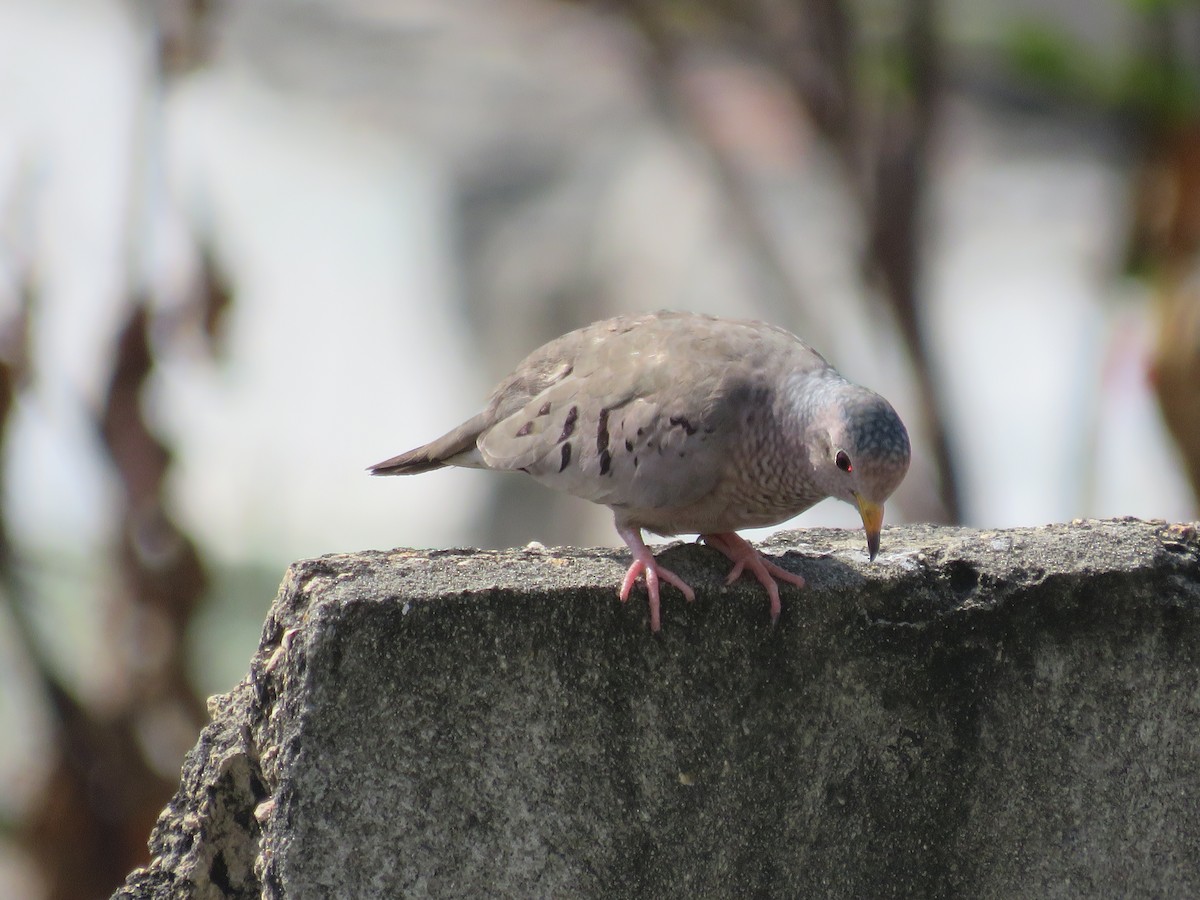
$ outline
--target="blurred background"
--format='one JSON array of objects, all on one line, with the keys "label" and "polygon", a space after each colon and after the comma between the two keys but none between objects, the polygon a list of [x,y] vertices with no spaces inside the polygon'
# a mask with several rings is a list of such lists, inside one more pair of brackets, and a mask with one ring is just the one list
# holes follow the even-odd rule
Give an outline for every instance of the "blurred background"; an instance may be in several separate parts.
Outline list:
[{"label": "blurred background", "polygon": [[[803,334],[851,378],[887,394],[911,428],[916,460],[888,518],[1003,527],[1102,515],[1195,519],[1200,481],[1200,307],[1194,278],[1200,232],[1200,9],[1182,0],[607,0],[0,0],[0,896],[103,898],[146,856],[146,837],[204,720],[204,697],[232,687],[245,671],[266,609],[289,561],[331,552],[406,547],[620,544],[604,511],[515,477],[449,470],[411,479],[369,479],[365,466],[436,436],[475,412],[495,380],[542,341],[599,317],[665,307],[769,319]],[[828,501],[791,523],[856,527],[856,512]]]}]

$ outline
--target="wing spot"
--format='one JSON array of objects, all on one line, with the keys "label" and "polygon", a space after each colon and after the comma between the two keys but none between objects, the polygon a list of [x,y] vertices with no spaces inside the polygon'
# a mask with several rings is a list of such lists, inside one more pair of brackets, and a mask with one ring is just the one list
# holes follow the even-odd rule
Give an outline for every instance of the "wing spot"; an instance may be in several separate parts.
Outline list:
[{"label": "wing spot", "polygon": [[532,420],[525,422],[516,433],[516,437],[524,437],[529,435],[533,429],[534,422]]},{"label": "wing spot", "polygon": [[600,475],[602,476],[611,473],[611,454],[607,449],[603,449],[600,453],[599,459],[600,461]]},{"label": "wing spot", "polygon": [[563,472],[569,464],[571,459],[571,443],[562,443],[561,462],[559,472]]},{"label": "wing spot", "polygon": [[607,450],[609,442],[608,419],[610,411],[608,408],[602,408],[598,416],[597,439],[597,451],[602,453]]},{"label": "wing spot", "polygon": [[542,406],[539,410],[537,414],[539,417],[548,415],[551,410],[551,403],[548,399]]},{"label": "wing spot", "polygon": [[564,423],[562,432],[558,439],[560,443],[567,440],[573,432],[578,416],[578,406],[572,406],[568,413]]},{"label": "wing spot", "polygon": [[634,448],[633,440],[627,439],[625,441],[625,447],[627,452],[632,452]]},{"label": "wing spot", "polygon": [[671,417],[669,421],[672,427],[681,427],[688,436],[695,434],[698,429],[686,418],[681,416],[679,417]]}]

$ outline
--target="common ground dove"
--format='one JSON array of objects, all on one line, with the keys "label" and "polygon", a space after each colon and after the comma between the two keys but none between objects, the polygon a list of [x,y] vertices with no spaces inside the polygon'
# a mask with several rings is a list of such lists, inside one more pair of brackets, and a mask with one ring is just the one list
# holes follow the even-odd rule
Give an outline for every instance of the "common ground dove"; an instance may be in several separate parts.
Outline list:
[{"label": "common ground dove", "polygon": [[676,586],[690,602],[695,592],[678,576],[658,563],[642,540],[642,529],[663,535],[694,533],[734,562],[727,584],[748,569],[768,591],[772,623],[780,614],[778,579],[803,587],[803,579],[766,559],[735,530],[777,524],[832,496],[858,506],[872,560],[877,553],[885,503],[907,472],[911,450],[906,429],[887,400],[844,379],[815,351],[789,332],[764,323],[666,311],[647,315],[616,317],[575,330],[535,350],[495,388],[483,411],[439,439],[370,467],[375,475],[414,474],[449,465],[525,472],[543,484],[612,508],[617,531],[634,555],[618,594],[625,602],[639,576],[646,578],[652,631],[660,628],[660,581]]}]

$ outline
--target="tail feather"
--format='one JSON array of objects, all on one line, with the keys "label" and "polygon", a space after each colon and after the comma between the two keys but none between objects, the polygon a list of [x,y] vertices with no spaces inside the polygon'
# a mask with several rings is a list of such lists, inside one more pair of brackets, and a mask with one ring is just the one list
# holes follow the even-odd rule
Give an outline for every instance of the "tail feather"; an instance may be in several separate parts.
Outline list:
[{"label": "tail feather", "polygon": [[447,466],[478,466],[483,464],[478,460],[475,443],[487,424],[484,414],[480,414],[443,436],[426,444],[370,466],[367,470],[373,475],[403,475],[418,474]]}]

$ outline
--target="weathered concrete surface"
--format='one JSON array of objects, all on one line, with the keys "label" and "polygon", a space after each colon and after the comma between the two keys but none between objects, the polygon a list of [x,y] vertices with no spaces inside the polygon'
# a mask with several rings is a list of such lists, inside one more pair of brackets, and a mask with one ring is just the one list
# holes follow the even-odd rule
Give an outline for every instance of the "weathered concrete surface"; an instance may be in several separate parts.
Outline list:
[{"label": "weathered concrete surface", "polygon": [[868,565],[858,532],[796,532],[770,545],[785,566],[806,574],[806,590],[785,589],[783,619],[771,629],[763,592],[752,580],[723,588],[724,560],[706,547],[676,546],[665,561],[698,589],[691,607],[667,588],[661,637],[648,633],[644,597],[623,607],[614,596],[625,558],[619,551],[402,552],[332,556],[293,565],[264,628],[263,644],[241,686],[213,702],[214,719],[185,763],[182,786],[151,838],[155,864],[131,875],[121,897],[393,897],[408,896],[621,897],[937,897],[1200,896],[1200,542],[1195,527],[1125,520],[995,532],[919,527],[888,529],[879,561]]}]

